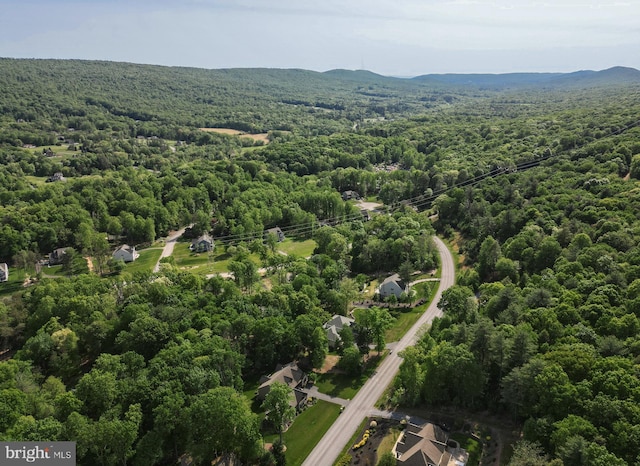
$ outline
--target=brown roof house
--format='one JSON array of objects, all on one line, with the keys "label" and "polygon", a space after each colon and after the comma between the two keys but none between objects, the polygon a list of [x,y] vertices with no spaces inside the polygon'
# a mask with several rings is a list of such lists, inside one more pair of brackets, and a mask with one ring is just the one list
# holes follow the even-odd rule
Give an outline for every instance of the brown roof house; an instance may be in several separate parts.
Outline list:
[{"label": "brown roof house", "polygon": [[9,278],[9,271],[8,264],[6,263],[0,263],[0,282],[7,282]]},{"label": "brown roof house", "polygon": [[403,292],[408,293],[409,291],[409,286],[403,282],[400,278],[398,274],[394,274],[385,279],[380,285],[378,291],[381,298],[385,298],[394,294],[398,299],[400,296]]},{"label": "brown roof house", "polygon": [[468,454],[465,450],[460,448],[457,442],[449,439],[447,433],[437,425],[429,423],[421,426],[409,423],[403,434],[398,440],[392,451],[396,457],[398,465],[407,466],[464,466],[468,460]]},{"label": "brown roof house", "polygon": [[116,249],[112,254],[113,258],[117,260],[121,259],[125,262],[132,262],[136,260],[139,256],[139,254],[134,247],[124,244]]},{"label": "brown roof house", "polygon": [[208,252],[213,251],[214,247],[214,242],[210,235],[205,233],[201,236],[193,240],[189,248],[192,252]]},{"label": "brown roof house", "polygon": [[257,398],[262,401],[264,400],[274,382],[281,382],[293,389],[293,395],[290,404],[298,410],[302,410],[306,403],[307,399],[307,394],[301,390],[308,384],[308,375],[298,367],[294,361],[285,365],[277,365],[275,372],[268,376],[263,376],[260,380],[260,385],[257,390]]},{"label": "brown roof house", "polygon": [[323,327],[326,331],[329,347],[334,348],[341,343],[341,337],[339,333],[341,332],[343,328],[351,326],[355,320],[341,315],[334,315],[331,320],[330,320],[323,325]]}]

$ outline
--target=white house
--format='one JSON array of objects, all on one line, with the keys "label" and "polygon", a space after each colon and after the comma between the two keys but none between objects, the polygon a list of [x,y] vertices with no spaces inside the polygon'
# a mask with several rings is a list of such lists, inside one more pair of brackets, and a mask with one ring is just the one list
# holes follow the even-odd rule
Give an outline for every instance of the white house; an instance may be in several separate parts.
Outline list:
[{"label": "white house", "polygon": [[125,244],[116,249],[112,255],[115,260],[121,259],[125,262],[132,262],[136,260],[139,256],[139,252],[136,252],[135,248]]},{"label": "white house", "polygon": [[9,278],[9,271],[8,264],[6,263],[0,263],[0,282],[7,282]]},{"label": "white house", "polygon": [[354,319],[339,315],[334,315],[331,320],[330,320],[323,325],[323,327],[326,331],[329,346],[333,348],[339,344],[341,340],[340,333],[343,328],[351,326],[354,322]]},{"label": "white house", "polygon": [[408,293],[409,289],[408,285],[403,282],[400,278],[398,274],[394,274],[385,279],[380,285],[378,291],[381,298],[385,298],[394,295],[399,299],[402,292]]}]

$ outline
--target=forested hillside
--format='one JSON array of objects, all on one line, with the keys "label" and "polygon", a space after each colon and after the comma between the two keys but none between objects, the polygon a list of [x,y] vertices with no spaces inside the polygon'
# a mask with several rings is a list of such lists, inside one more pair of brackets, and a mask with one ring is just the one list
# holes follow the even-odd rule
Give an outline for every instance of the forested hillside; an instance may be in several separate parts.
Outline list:
[{"label": "forested hillside", "polygon": [[[444,313],[415,348],[409,349],[388,401],[396,407],[453,405],[469,412],[489,411],[521,425],[531,461],[572,465],[634,464],[640,461],[640,270],[638,194],[640,190],[640,88],[631,70],[544,77],[503,78],[519,86],[497,86],[498,77],[479,78],[480,85],[465,85],[465,78],[400,80],[361,71],[245,70],[202,70],[101,62],[0,59],[0,262],[9,263],[10,282],[0,284],[0,438],[11,440],[77,440],[79,465],[174,464],[184,455],[203,465],[217,458],[272,465],[275,459],[262,451],[259,416],[245,401],[261,376],[294,359],[307,369],[322,367],[329,346],[322,325],[334,314],[346,315],[368,285],[392,273],[430,273],[439,263],[430,236],[437,232],[458,248],[461,260],[458,285],[446,292],[441,302]],[[126,243],[152,251],[169,232],[188,226],[190,238],[209,232],[216,242],[214,255],[165,258],[159,272],[125,266],[110,257],[115,245]],[[312,240],[312,254],[284,253],[264,230],[278,226],[296,242]],[[348,189],[383,205],[370,216],[340,194]],[[360,320],[357,341],[366,354],[378,321]],[[200,130],[219,128],[269,134],[266,141]],[[49,268],[41,262],[57,248],[68,248],[65,263]],[[218,265],[233,276],[201,272],[194,264]],[[363,366],[362,356],[355,353],[356,372]],[[65,180],[46,182],[56,172]]]}]

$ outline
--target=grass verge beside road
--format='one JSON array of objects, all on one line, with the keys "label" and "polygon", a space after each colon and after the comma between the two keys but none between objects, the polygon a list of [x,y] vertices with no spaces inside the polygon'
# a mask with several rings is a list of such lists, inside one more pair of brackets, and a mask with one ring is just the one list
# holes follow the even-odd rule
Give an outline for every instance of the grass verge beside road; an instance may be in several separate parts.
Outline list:
[{"label": "grass verge beside road", "polygon": [[[340,414],[340,406],[326,401],[318,400],[314,405],[306,409],[300,414],[297,417],[293,423],[283,435],[283,439],[287,449],[285,453],[287,465],[292,466],[301,465],[306,458]],[[265,436],[265,442],[272,442],[278,439],[278,435]]]}]

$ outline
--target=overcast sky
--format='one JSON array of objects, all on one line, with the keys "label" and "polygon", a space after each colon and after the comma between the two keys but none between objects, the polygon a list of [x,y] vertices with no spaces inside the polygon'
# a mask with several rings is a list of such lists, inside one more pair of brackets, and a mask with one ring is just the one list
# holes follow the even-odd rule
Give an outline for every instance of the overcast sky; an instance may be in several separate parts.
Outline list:
[{"label": "overcast sky", "polygon": [[409,76],[432,73],[459,73],[599,70],[618,65],[640,68],[640,0],[275,0],[0,0],[0,56],[26,58],[81,58],[209,68],[254,67],[299,68],[321,71],[338,68],[370,70],[384,75]]}]

